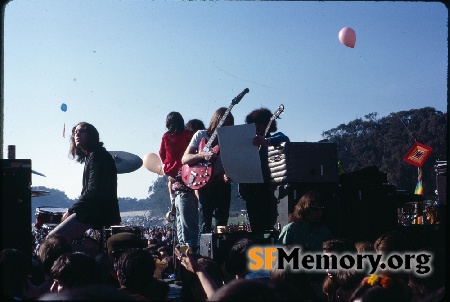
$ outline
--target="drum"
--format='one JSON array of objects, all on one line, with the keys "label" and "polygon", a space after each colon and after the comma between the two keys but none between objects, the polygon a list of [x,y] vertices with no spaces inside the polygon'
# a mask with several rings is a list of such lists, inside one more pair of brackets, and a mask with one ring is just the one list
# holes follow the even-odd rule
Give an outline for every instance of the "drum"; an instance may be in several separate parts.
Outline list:
[{"label": "drum", "polygon": [[36,219],[35,228],[39,229],[45,224],[48,226],[52,226],[53,228],[60,223],[63,215],[67,210],[67,208],[61,208],[49,206],[44,206],[46,207],[37,207],[36,210],[35,215]]},{"label": "drum", "polygon": [[402,207],[398,209],[398,224],[402,226],[429,224],[426,216],[427,212],[426,210],[429,206],[434,204],[434,202],[430,200],[423,201],[415,202],[410,202],[404,203]]}]

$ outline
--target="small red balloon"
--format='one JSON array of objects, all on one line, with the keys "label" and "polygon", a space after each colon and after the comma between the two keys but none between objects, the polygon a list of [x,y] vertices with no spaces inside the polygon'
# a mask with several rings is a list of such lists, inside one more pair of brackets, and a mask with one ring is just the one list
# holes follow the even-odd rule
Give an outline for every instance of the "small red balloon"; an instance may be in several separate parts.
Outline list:
[{"label": "small red balloon", "polygon": [[354,30],[352,28],[348,27],[345,27],[341,29],[338,36],[341,43],[346,46],[352,48],[354,48],[356,41],[356,34]]}]

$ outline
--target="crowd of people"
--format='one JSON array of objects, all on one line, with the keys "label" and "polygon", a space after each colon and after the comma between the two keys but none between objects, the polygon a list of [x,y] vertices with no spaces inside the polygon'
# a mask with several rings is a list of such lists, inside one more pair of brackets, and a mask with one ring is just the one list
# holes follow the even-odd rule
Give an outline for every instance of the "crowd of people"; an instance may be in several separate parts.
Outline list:
[{"label": "crowd of people", "polygon": [[[145,235],[124,231],[108,237],[105,251],[79,250],[66,235],[53,234],[46,237],[31,257],[20,250],[9,248],[2,250],[0,257],[0,269],[3,273],[2,300],[88,300],[163,301],[367,301],[445,301],[445,247],[440,243],[425,245],[411,241],[409,235],[400,230],[393,230],[379,235],[375,241],[355,241],[345,238],[336,238],[330,233],[320,219],[323,202],[319,192],[308,192],[298,201],[293,217],[278,235],[278,243],[261,242],[258,236],[252,236],[251,232],[241,238],[236,238],[225,253],[226,257],[220,261],[187,249],[184,253],[178,244],[171,228],[157,227],[145,229]],[[281,247],[287,250],[297,246],[304,253],[335,255],[379,254],[385,255],[426,252],[432,255],[431,273],[426,275],[417,274],[414,270],[383,270],[372,272],[354,269],[326,269],[315,271],[297,270],[289,268],[282,269],[276,266],[264,271],[252,271],[249,266],[249,250],[254,247]],[[170,283],[176,283],[181,289],[174,295]]]},{"label": "crowd of people", "polygon": [[[276,121],[268,108],[255,109],[246,116],[245,123],[255,125],[255,136],[250,143],[258,149],[264,182],[256,184],[240,184],[239,191],[246,204],[251,232],[245,231],[228,246],[220,246],[224,260],[201,254],[201,236],[215,231],[217,226],[227,226],[230,215],[231,180],[226,174],[221,160],[217,128],[234,125],[234,118],[229,108],[221,107],[214,112],[207,128],[200,120],[191,120],[185,125],[182,114],[170,111],[166,119],[167,132],[163,135],[159,152],[168,181],[170,201],[170,214],[176,222],[162,227],[139,227],[134,229],[112,228],[121,224],[117,195],[117,172],[114,161],[101,142],[96,127],[83,121],[72,128],[70,153],[77,162],[85,164],[81,196],[63,215],[59,224],[44,235],[34,239],[33,255],[28,255],[19,249],[7,248],[1,250],[2,300],[43,300],[198,301],[402,301],[442,301],[445,294],[445,250],[440,243],[423,245],[419,244],[411,245],[406,234],[396,230],[379,235],[378,239],[354,242],[349,238],[337,238],[323,223],[323,213],[327,203],[320,191],[309,191],[300,197],[286,225],[280,230],[276,228],[277,202],[268,167],[268,148],[289,141],[288,137],[277,130]],[[432,255],[432,272],[424,276],[407,270],[383,270],[372,272],[352,268],[322,269],[312,271],[293,269],[272,265],[260,270],[250,270],[250,252],[253,247],[282,247],[316,255],[369,254],[385,255],[426,252]],[[198,165],[207,171],[204,184],[193,181],[199,174],[191,168]],[[181,292],[175,297],[170,295],[175,283],[181,286]],[[268,232],[276,235],[275,241],[269,241],[264,235]],[[244,90],[238,97],[243,98]]]}]

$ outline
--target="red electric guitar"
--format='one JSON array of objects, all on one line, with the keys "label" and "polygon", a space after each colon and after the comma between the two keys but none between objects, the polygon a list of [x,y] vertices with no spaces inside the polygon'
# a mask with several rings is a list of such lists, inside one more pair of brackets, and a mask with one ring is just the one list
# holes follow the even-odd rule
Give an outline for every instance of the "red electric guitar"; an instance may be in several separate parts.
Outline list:
[{"label": "red electric guitar", "polygon": [[[213,163],[209,161],[204,161],[192,165],[184,164],[182,167],[182,180],[190,189],[197,190],[205,186],[209,183],[212,178],[213,174]],[[198,152],[212,152],[216,154],[219,152],[219,147],[218,145],[213,148],[211,146],[217,135],[217,131],[222,125],[225,121],[229,113],[234,105],[238,104],[245,94],[249,92],[249,88],[246,88],[237,96],[233,99],[230,105],[220,120],[214,132],[211,136],[207,143],[206,142],[205,138],[203,138],[198,147]]]}]

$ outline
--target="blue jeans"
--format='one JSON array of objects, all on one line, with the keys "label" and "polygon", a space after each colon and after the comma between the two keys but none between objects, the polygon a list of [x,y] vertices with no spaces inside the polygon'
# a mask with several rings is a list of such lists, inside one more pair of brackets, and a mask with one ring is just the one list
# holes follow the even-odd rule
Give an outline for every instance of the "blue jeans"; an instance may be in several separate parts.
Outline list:
[{"label": "blue jeans", "polygon": [[180,245],[187,245],[196,251],[198,247],[199,229],[198,201],[194,191],[175,191],[176,222],[177,226],[177,231],[178,241]]}]

